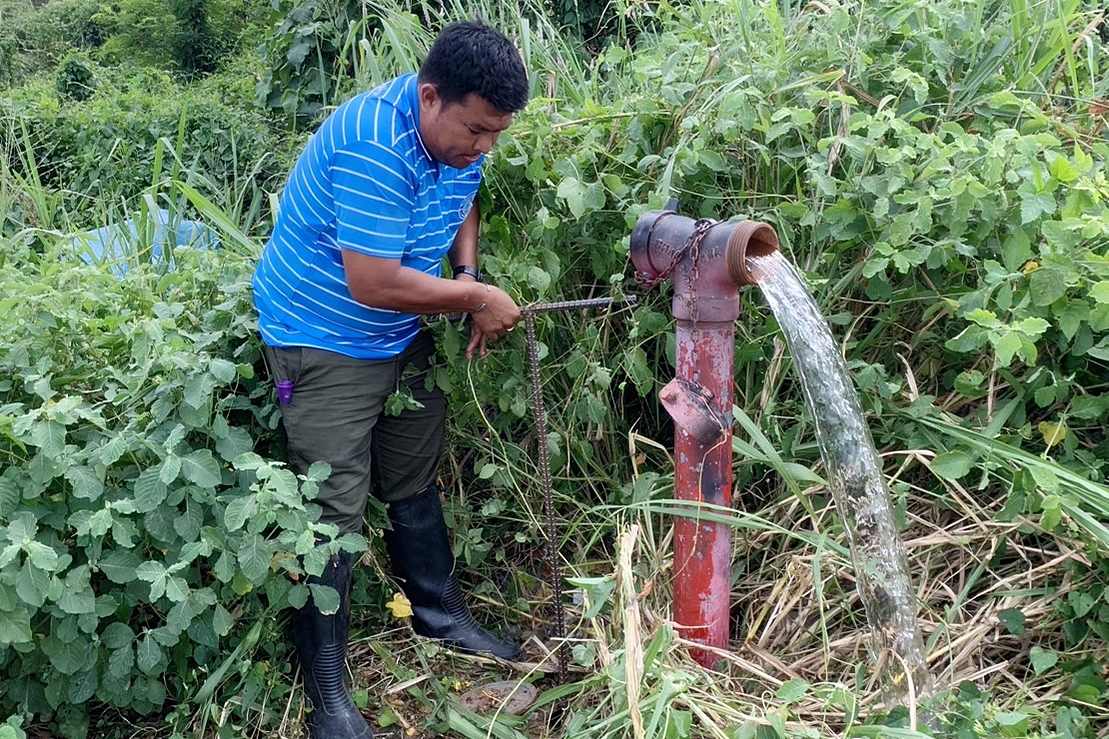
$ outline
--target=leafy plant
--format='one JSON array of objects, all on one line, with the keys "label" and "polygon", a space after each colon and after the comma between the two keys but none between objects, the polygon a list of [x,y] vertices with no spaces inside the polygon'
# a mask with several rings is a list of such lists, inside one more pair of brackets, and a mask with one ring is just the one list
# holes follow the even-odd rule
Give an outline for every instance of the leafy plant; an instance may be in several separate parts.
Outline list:
[{"label": "leafy plant", "polygon": [[[165,704],[188,706],[194,695],[211,695],[220,683],[201,684],[237,665],[226,656],[243,643],[236,659],[248,660],[263,627],[280,608],[305,602],[307,587],[287,579],[287,573],[322,570],[329,549],[315,547],[317,509],[311,504],[316,483],[328,473],[322,468],[299,480],[274,459],[276,404],[258,373],[260,357],[245,285],[249,264],[230,253],[178,249],[172,264],[135,265],[119,278],[52,252],[39,258],[8,243],[3,303],[6,316],[0,359],[6,379],[0,385],[0,646],[4,655],[0,710],[53,718],[58,735],[77,738],[89,733],[89,700],[142,714],[159,713]],[[356,537],[329,544],[357,550],[365,545]],[[272,661],[286,658],[280,649],[268,653]]]},{"label": "leafy plant", "polygon": [[85,56],[71,55],[60,64],[55,76],[55,88],[60,98],[72,101],[84,101],[92,95],[95,83],[95,79],[92,62]]}]

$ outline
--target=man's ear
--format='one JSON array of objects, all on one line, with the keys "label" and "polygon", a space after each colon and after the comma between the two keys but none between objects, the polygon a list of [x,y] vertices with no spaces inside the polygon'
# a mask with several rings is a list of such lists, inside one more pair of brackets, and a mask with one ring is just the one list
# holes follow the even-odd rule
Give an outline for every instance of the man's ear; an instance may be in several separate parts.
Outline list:
[{"label": "man's ear", "polygon": [[418,92],[418,97],[422,108],[428,109],[432,109],[440,102],[440,98],[437,86],[429,82],[419,83]]}]

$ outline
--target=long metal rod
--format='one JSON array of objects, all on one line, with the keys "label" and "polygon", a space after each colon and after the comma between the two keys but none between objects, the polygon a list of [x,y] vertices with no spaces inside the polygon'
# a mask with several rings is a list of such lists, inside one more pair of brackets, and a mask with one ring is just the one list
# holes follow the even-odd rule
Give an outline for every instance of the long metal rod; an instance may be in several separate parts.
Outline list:
[{"label": "long metal rod", "polygon": [[[567,678],[567,661],[566,656],[567,640],[562,591],[561,559],[558,543],[550,468],[550,454],[547,439],[547,428],[545,408],[542,395],[542,383],[539,368],[538,343],[535,331],[535,315],[541,313],[607,307],[617,302],[613,297],[534,304],[521,309],[524,318],[535,419],[540,480],[542,486],[546,545],[554,609],[555,654],[559,684],[565,683]],[[635,304],[636,296],[628,296],[619,302],[627,304]]]},{"label": "long metal rod", "polygon": [[566,629],[562,599],[560,555],[558,551],[557,536],[554,514],[546,420],[539,369],[538,344],[535,333],[534,312],[527,311],[524,315],[530,374],[532,383],[533,407],[535,415],[539,472],[544,494],[543,504],[546,527],[545,535],[554,609],[555,652],[559,683],[565,683],[567,675],[567,663],[565,659]]},{"label": "long metal rod", "polygon": [[606,307],[617,304],[628,305],[634,305],[637,301],[637,296],[630,295],[620,299],[609,297],[553,302],[533,304],[522,308],[521,312],[525,314],[532,314],[582,309]]}]

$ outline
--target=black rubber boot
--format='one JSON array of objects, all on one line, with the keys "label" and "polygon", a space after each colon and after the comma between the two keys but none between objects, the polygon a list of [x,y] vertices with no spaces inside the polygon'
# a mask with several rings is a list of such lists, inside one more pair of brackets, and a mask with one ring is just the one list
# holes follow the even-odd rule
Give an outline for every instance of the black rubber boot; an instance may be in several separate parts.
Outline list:
[{"label": "black rubber boot", "polygon": [[342,552],[333,556],[320,577],[309,577],[309,583],[331,586],[339,593],[340,603],[338,611],[330,615],[322,614],[311,599],[293,616],[293,632],[302,674],[305,692],[313,708],[306,717],[312,739],[372,739],[373,735],[368,723],[352,701],[346,679],[346,659],[350,626],[350,588],[352,576],[352,555]]},{"label": "black rubber boot", "polygon": [[473,654],[488,654],[510,661],[518,657],[520,649],[514,644],[498,639],[475,622],[464,603],[458,583],[453,574],[454,563],[442,510],[438,487],[434,485],[421,493],[388,506],[388,514],[394,530],[383,532],[392,568],[413,608],[413,627],[417,634],[440,640],[460,651]]}]

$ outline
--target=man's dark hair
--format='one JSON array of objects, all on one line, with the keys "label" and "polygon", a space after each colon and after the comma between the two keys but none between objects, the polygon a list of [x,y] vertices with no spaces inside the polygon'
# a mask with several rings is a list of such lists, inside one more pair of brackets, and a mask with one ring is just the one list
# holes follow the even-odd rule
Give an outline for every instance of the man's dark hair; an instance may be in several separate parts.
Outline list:
[{"label": "man's dark hair", "polygon": [[435,84],[444,105],[462,102],[471,92],[478,95],[499,111],[513,114],[527,105],[527,75],[519,52],[510,40],[498,30],[477,21],[463,21],[450,24],[438,36],[419,71],[419,81]]}]

